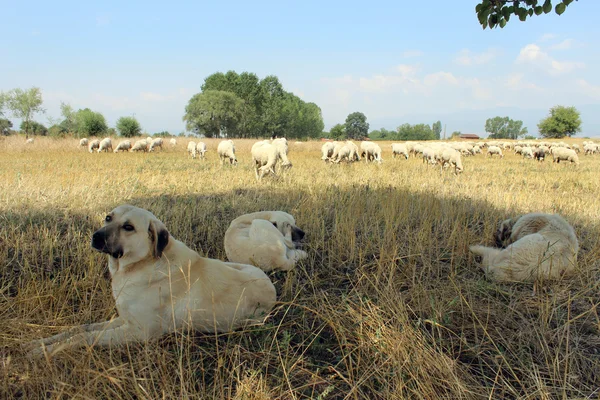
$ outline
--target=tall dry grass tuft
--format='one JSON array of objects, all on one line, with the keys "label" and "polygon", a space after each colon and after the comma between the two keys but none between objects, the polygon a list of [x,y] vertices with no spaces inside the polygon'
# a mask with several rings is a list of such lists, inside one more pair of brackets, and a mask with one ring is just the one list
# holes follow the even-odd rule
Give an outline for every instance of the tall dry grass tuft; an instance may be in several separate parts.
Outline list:
[{"label": "tall dry grass tuft", "polygon": [[[581,166],[537,162],[509,154],[502,160],[490,160],[480,156],[464,159],[465,172],[459,177],[424,165],[420,159],[392,160],[388,144],[382,144],[384,164],[327,165],[320,160],[320,142],[290,144],[290,158],[295,167],[278,178],[255,182],[250,156],[251,141],[235,140],[240,165],[220,167],[216,154],[218,140],[208,139],[207,160],[193,160],[186,154],[187,139],[178,139],[177,146],[155,154],[89,154],[76,140],[39,138],[27,146],[20,137],[0,138],[0,382],[0,398],[230,398],[241,399],[338,398],[361,399],[420,398],[596,398],[600,384],[600,203],[599,156],[581,156]],[[97,348],[67,351],[50,360],[28,361],[20,346],[33,339],[58,333],[72,326],[110,319],[115,312],[105,258],[89,248],[91,233],[100,226],[105,212],[125,202],[149,209],[163,220],[173,235],[205,256],[224,259],[223,236],[230,221],[242,213],[271,209],[290,211],[307,234],[308,258],[290,273],[271,273],[280,302],[265,325],[220,335],[181,331],[157,341],[108,349]],[[530,211],[559,212],[574,225],[581,242],[578,274],[572,279],[537,286],[496,284],[485,280],[467,249],[471,243],[490,243],[499,220]]]}]

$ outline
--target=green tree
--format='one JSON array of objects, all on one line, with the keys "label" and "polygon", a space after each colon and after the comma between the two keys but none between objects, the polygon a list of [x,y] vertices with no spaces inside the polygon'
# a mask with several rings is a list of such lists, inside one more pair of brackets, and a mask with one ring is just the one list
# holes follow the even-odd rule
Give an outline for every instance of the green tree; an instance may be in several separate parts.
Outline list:
[{"label": "green tree", "polygon": [[88,108],[78,110],[75,114],[74,119],[75,126],[77,127],[76,133],[79,137],[92,136],[99,136],[106,132],[108,128],[105,118],[101,113],[92,111]]},{"label": "green tree", "polygon": [[450,139],[458,139],[462,133],[461,131],[456,131],[452,132],[452,133],[450,137]]},{"label": "green tree", "polygon": [[69,132],[60,124],[54,124],[48,128],[48,136],[57,138],[61,138],[66,136]]},{"label": "green tree", "polygon": [[220,137],[225,135],[231,136],[236,134],[238,125],[241,119],[243,110],[243,101],[233,93],[224,91],[212,90],[194,95],[187,104],[183,119],[186,123],[186,129],[197,134],[202,134],[208,137]]},{"label": "green tree", "polygon": [[488,137],[494,139],[515,139],[528,133],[527,128],[522,126],[523,122],[520,120],[513,120],[508,117],[501,117],[497,116],[497,117],[487,119],[485,125],[485,130],[488,134]]},{"label": "green tree", "polygon": [[48,132],[48,129],[42,124],[35,121],[31,121],[27,122],[26,121],[22,121],[20,125],[20,130],[24,132],[27,128],[33,135],[46,136]]},{"label": "green tree", "polygon": [[541,135],[546,138],[561,138],[565,136],[571,136],[581,131],[581,120],[579,111],[575,107],[555,106],[550,109],[550,115],[538,123],[538,129]]},{"label": "green tree", "polygon": [[0,92],[0,117],[4,115],[4,109],[6,105],[6,100],[7,102],[6,95],[2,92]]},{"label": "green tree", "polygon": [[10,120],[6,119],[0,118],[0,134],[5,135],[9,135],[12,133],[11,129],[13,126],[12,122]]},{"label": "green tree", "polygon": [[363,113],[359,112],[355,112],[348,115],[345,122],[345,129],[346,135],[349,139],[360,140],[364,138],[368,137],[369,123],[366,122],[367,118]]},{"label": "green tree", "polygon": [[169,137],[172,135],[167,131],[162,131],[160,132],[154,133],[153,136],[158,137]]},{"label": "green tree", "polygon": [[75,119],[76,115],[71,106],[67,103],[61,102],[60,108],[61,110],[61,114],[64,120],[60,124],[62,129],[69,133],[77,132],[77,128]]},{"label": "green tree", "polygon": [[8,92],[5,96],[5,100],[9,109],[12,111],[14,117],[22,119],[25,124],[23,127],[27,138],[30,131],[30,123],[31,119],[35,113],[43,113],[46,111],[41,107],[42,103],[42,95],[40,89],[36,87],[33,87],[27,90],[15,89]]},{"label": "green tree", "polygon": [[432,129],[434,134],[435,139],[438,140],[441,138],[442,126],[441,120],[440,122],[439,120],[432,125]]},{"label": "green tree", "polygon": [[140,125],[136,118],[131,116],[125,116],[118,119],[116,124],[116,128],[120,136],[129,138],[134,137],[140,135],[142,130]]},{"label": "green tree", "polygon": [[513,15],[519,18],[519,20],[524,21],[529,17],[536,15],[547,14],[551,12],[553,7],[556,14],[560,15],[566,10],[567,6],[573,2],[573,0],[563,0],[555,2],[555,7],[552,0],[482,0],[476,6],[475,10],[479,21],[483,28],[489,27],[491,29],[498,27],[503,28]]},{"label": "green tree", "polygon": [[434,140],[435,136],[433,131],[431,127],[427,124],[420,124],[412,125],[405,123],[397,128],[397,133],[395,138],[392,139],[397,140]]},{"label": "green tree", "polygon": [[331,139],[340,140],[344,139],[347,137],[344,124],[337,124],[331,128],[330,133],[330,137]]},{"label": "green tree", "polygon": [[374,130],[369,133],[369,138],[372,140],[394,140],[396,136],[396,132],[395,131],[391,131],[384,128],[379,129],[381,130]]}]

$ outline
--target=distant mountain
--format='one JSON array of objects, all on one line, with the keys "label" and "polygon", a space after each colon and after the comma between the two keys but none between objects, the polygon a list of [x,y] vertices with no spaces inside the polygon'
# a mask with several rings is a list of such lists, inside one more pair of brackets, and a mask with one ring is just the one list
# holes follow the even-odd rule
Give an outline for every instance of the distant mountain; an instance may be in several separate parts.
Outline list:
[{"label": "distant mountain", "polygon": [[[522,120],[531,135],[538,136],[537,123],[548,115],[549,109],[526,109],[511,107],[498,108],[481,110],[467,110],[448,113],[432,114],[427,113],[419,114],[408,114],[404,116],[372,119],[368,120],[371,130],[381,129],[379,128],[393,129],[404,123],[416,124],[421,123],[431,124],[438,120],[442,121],[442,126],[446,125],[446,132],[447,138],[453,131],[460,131],[464,133],[475,133],[483,137],[487,136],[484,130],[485,121],[496,116],[507,116],[515,120]],[[600,138],[600,105],[591,105],[576,105],[581,114],[582,124],[582,132],[576,137],[591,137]]]}]

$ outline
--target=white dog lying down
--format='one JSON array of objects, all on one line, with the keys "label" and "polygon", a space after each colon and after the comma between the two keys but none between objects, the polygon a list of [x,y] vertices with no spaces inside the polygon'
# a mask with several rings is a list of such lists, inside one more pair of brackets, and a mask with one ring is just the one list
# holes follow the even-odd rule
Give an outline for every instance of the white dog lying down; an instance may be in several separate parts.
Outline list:
[{"label": "white dog lying down", "polygon": [[482,257],[481,266],[489,279],[500,281],[510,281],[532,282],[539,278],[554,279],[570,274],[574,271],[577,262],[578,242],[574,230],[571,225],[558,215],[532,213],[503,221],[495,235],[496,245],[503,249],[480,246],[471,246],[470,250],[475,254]]},{"label": "white dog lying down", "polygon": [[253,266],[204,258],[170,235],[163,223],[148,211],[128,205],[123,205],[116,208],[106,216],[104,226],[93,234],[92,247],[109,255],[109,268],[112,279],[112,289],[119,317],[110,321],[81,326],[67,332],[32,343],[36,344],[33,355],[43,354],[42,343],[49,354],[70,347],[101,345],[106,346],[156,338],[185,326],[207,332],[230,331],[250,323],[260,323],[276,302],[276,290],[264,272]]},{"label": "white dog lying down", "polygon": [[295,225],[295,221],[292,215],[281,211],[264,211],[243,215],[232,221],[225,234],[224,245],[228,260],[241,263],[255,265],[264,271],[292,269],[298,261],[307,258],[307,253],[302,250],[297,250],[297,243],[305,236],[304,232]]}]

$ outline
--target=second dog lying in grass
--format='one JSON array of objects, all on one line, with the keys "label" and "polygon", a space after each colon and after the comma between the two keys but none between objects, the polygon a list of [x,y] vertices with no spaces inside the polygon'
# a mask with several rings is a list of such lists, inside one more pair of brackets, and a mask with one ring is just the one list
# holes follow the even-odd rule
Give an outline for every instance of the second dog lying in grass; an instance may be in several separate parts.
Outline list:
[{"label": "second dog lying in grass", "polygon": [[473,253],[481,257],[481,267],[489,278],[496,281],[515,282],[532,282],[538,279],[556,279],[572,273],[576,267],[579,245],[573,227],[559,215],[532,213],[510,219],[502,222],[495,236],[496,244],[499,248],[494,248],[477,245],[469,247]]}]

